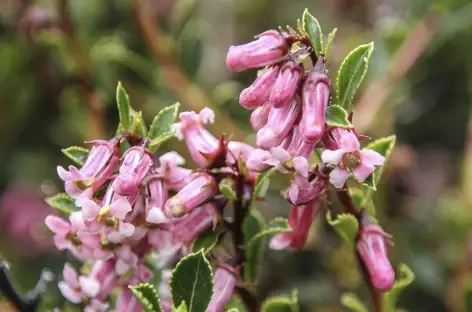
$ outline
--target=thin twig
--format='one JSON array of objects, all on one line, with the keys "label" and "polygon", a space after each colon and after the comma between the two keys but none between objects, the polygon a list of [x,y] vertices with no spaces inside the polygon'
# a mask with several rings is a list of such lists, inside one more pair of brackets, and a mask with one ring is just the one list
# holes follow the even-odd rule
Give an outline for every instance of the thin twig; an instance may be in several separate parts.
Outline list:
[{"label": "thin twig", "polygon": [[76,75],[75,79],[78,83],[81,96],[87,108],[87,113],[91,126],[87,135],[89,139],[104,138],[106,134],[105,119],[104,111],[101,98],[94,88],[93,81],[92,66],[76,37],[69,10],[68,1],[66,0],[59,0],[60,28],[64,34],[66,39],[68,51],[75,64],[75,69]]},{"label": "thin twig", "polygon": [[361,95],[361,96],[355,107],[355,112],[354,116],[356,124],[356,130],[361,133],[369,129],[377,114],[393,88],[408,72],[426,50],[438,27],[440,16],[438,12],[430,12],[415,25],[401,46],[392,57],[389,63],[387,71],[382,75],[374,80],[372,82]]},{"label": "thin twig", "polygon": [[[163,82],[165,83],[168,89],[172,91],[180,102],[197,111],[207,107],[212,107],[215,111],[216,119],[224,118],[214,107],[211,100],[201,88],[191,82],[187,76],[182,72],[174,57],[174,54],[157,22],[157,18],[152,11],[142,7],[140,0],[132,0],[132,6],[134,15],[140,29],[143,38],[155,59],[156,63],[159,64],[161,72],[165,78]],[[224,123],[216,124],[215,129],[227,134],[232,134],[241,139],[245,134],[229,119],[225,118]]]}]

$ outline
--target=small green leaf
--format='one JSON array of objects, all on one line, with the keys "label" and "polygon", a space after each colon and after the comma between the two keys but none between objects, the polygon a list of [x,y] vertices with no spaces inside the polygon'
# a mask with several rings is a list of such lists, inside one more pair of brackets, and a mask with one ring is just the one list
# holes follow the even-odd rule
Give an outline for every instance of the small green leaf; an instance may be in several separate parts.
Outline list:
[{"label": "small green leaf", "polygon": [[256,181],[251,201],[250,207],[253,207],[258,199],[265,197],[265,196],[270,184],[270,178],[275,171],[275,168],[271,168],[271,169],[259,174]]},{"label": "small green leaf", "polygon": [[327,59],[331,51],[333,42],[337,32],[337,28],[334,28],[330,34],[329,33],[327,43],[324,50],[325,59]]},{"label": "small green leaf", "polygon": [[400,277],[396,280],[392,289],[384,294],[384,302],[386,307],[386,311],[393,311],[396,307],[397,300],[399,296],[404,290],[408,286],[414,281],[415,275],[409,267],[405,264],[400,264],[398,268],[399,273]]},{"label": "small green leaf", "polygon": [[165,135],[171,131],[171,127],[174,123],[177,117],[180,106],[178,102],[161,110],[155,117],[149,129],[148,136],[151,140],[163,135]]},{"label": "small green leaf", "polygon": [[282,295],[274,297],[269,298],[264,301],[262,305],[261,312],[298,312],[299,310],[297,294],[297,290],[293,290],[291,295]]},{"label": "small green leaf", "polygon": [[180,260],[173,271],[170,282],[172,298],[175,305],[180,306],[183,301],[187,304],[188,312],[205,312],[213,293],[213,279],[211,267],[202,250],[197,253],[192,253]]},{"label": "small green leaf", "polygon": [[347,242],[353,246],[355,245],[355,240],[359,229],[359,225],[358,221],[354,215],[350,214],[338,214],[335,220],[332,219],[330,210],[328,211],[326,217],[328,222],[343,239]]},{"label": "small green leaf", "polygon": [[309,38],[316,55],[320,55],[322,53],[323,47],[322,34],[320,25],[317,19],[310,14],[306,8],[302,16],[303,28],[307,34]]},{"label": "small green leaf", "polygon": [[233,201],[237,199],[237,195],[235,189],[235,182],[233,179],[227,178],[223,178],[219,184],[219,189],[222,194],[229,200]]},{"label": "small green leaf", "polygon": [[188,309],[186,304],[185,301],[182,301],[180,305],[176,308],[174,305],[172,308],[172,312],[188,312]]},{"label": "small green leaf", "polygon": [[128,130],[131,125],[130,122],[131,113],[128,94],[127,93],[124,87],[121,82],[118,82],[118,84],[116,92],[116,99],[118,108],[120,124],[123,128],[124,130]]},{"label": "small green leaf", "polygon": [[142,283],[135,286],[129,286],[134,295],[138,298],[143,308],[143,312],[162,312],[162,308],[161,308],[158,294],[156,288],[152,285],[148,283]]},{"label": "small green leaf", "polygon": [[215,247],[218,242],[219,237],[220,233],[217,232],[210,228],[198,236],[193,243],[192,252],[197,252],[203,249],[205,254],[209,252]]},{"label": "small green leaf", "polygon": [[355,94],[362,82],[368,69],[368,64],[374,47],[374,43],[361,45],[349,53],[342,63],[338,72],[337,81],[337,104],[341,106],[348,111],[350,110],[351,102]]},{"label": "small green leaf", "polygon": [[175,135],[175,130],[172,130],[159,136],[151,140],[148,145],[148,150],[149,150],[153,153],[157,151],[160,146],[160,145],[169,140]]},{"label": "small green leaf", "polygon": [[288,221],[286,218],[278,217],[270,221],[269,223],[263,230],[259,232],[250,239],[248,243],[248,248],[252,248],[251,247],[252,244],[256,244],[259,240],[267,236],[272,235],[278,234],[284,232],[288,232],[292,230],[288,223]]},{"label": "small green leaf", "polygon": [[65,193],[60,193],[53,196],[49,197],[45,199],[46,203],[50,205],[52,207],[60,211],[66,215],[70,215],[71,213],[76,211],[80,211],[80,207],[79,209],[75,204],[75,200]]},{"label": "small green leaf", "polygon": [[396,135],[392,135],[374,141],[367,145],[364,149],[370,149],[375,151],[385,157],[384,165],[380,166],[377,166],[375,170],[372,175],[367,178],[362,185],[369,187],[364,194],[364,199],[362,203],[363,208],[367,206],[372,197],[373,191],[375,191],[378,183],[383,172],[383,169],[387,162],[394,148],[396,141]]},{"label": "small green leaf", "polygon": [[349,122],[348,117],[348,112],[342,107],[338,105],[331,105],[327,107],[326,116],[326,124],[327,124],[332,127],[346,128],[348,129],[353,128],[353,125]]},{"label": "small green leaf", "polygon": [[141,111],[140,111],[133,114],[130,132],[131,134],[143,137],[145,137],[147,133],[147,127],[145,122]]},{"label": "small green leaf", "polygon": [[[341,304],[349,308],[353,311],[358,312],[369,312],[369,311],[362,301],[353,293],[349,292],[348,293],[344,293],[341,297],[340,302],[341,300]],[[391,310],[386,310],[389,311]]]},{"label": "small green leaf", "polygon": [[263,250],[262,245],[262,240],[256,243],[253,243],[249,249],[248,242],[256,235],[264,229],[265,225],[264,217],[262,215],[258,210],[252,209],[249,214],[245,218],[243,224],[243,233],[244,239],[246,260],[244,268],[244,272],[245,280],[250,281],[254,281],[256,278]]},{"label": "small green leaf", "polygon": [[90,150],[82,147],[76,146],[72,146],[61,150],[66,156],[76,164],[82,167],[87,157]]}]

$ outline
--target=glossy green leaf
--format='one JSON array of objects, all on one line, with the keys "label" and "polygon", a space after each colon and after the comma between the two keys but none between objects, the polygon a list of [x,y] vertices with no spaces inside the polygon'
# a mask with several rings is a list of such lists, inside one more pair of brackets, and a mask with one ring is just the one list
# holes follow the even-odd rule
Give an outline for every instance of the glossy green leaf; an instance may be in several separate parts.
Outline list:
[{"label": "glossy green leaf", "polygon": [[244,272],[245,280],[250,281],[255,281],[260,263],[263,250],[262,243],[263,245],[263,240],[259,240],[258,242],[254,242],[250,247],[248,244],[251,239],[259,233],[265,228],[265,223],[264,218],[260,212],[256,209],[252,209],[249,214],[245,218],[243,224],[243,230],[245,249],[246,260],[244,268]]},{"label": "glossy green leaf", "polygon": [[353,128],[353,125],[349,122],[348,117],[348,112],[342,107],[338,105],[331,105],[327,107],[326,116],[326,124],[327,124],[332,127],[349,128],[347,129]]},{"label": "glossy green leaf", "polygon": [[144,137],[147,135],[147,127],[145,122],[141,111],[140,111],[133,114],[130,132],[131,134],[139,136]]},{"label": "glossy green leaf", "polygon": [[218,242],[219,237],[219,233],[210,228],[198,236],[193,243],[192,252],[197,252],[203,249],[205,254],[209,252],[215,247]]},{"label": "glossy green leaf", "polygon": [[308,9],[305,9],[302,17],[303,29],[307,34],[309,38],[316,55],[320,55],[323,50],[323,46],[322,33],[320,25],[317,19],[308,12]]},{"label": "glossy green leaf", "polygon": [[365,305],[354,293],[348,292],[349,293],[344,293],[341,297],[340,302],[341,300],[342,305],[349,308],[353,311],[358,312],[369,312],[369,311]]},{"label": "glossy green leaf", "polygon": [[368,68],[368,65],[374,46],[373,42],[369,44],[362,45],[351,51],[343,61],[338,72],[336,84],[337,84],[337,104],[341,106],[346,110],[349,111],[353,97],[361,84],[364,78]]},{"label": "glossy green leaf", "polygon": [[384,294],[384,303],[387,311],[393,311],[396,307],[397,300],[399,296],[405,289],[407,287],[414,281],[415,275],[409,267],[405,264],[400,264],[398,268],[397,280],[396,280],[392,289]]},{"label": "glossy green leaf", "polygon": [[87,157],[90,150],[82,147],[76,146],[72,146],[61,150],[66,156],[76,164],[82,167]]},{"label": "glossy green leaf", "polygon": [[326,59],[328,58],[331,51],[334,40],[337,32],[337,28],[334,28],[330,34],[328,36],[327,43],[324,49],[325,60]]},{"label": "glossy green leaf", "polygon": [[160,145],[169,140],[175,135],[175,130],[172,130],[151,140],[150,141],[148,145],[148,150],[149,150],[153,153],[157,151],[160,146]]},{"label": "glossy green leaf", "polygon": [[171,277],[170,284],[173,301],[175,305],[180,306],[182,302],[186,303],[189,312],[205,312],[213,293],[213,278],[211,266],[205,256],[203,250],[196,253],[192,253],[181,259],[174,269]]},{"label": "glossy green leaf", "polygon": [[118,109],[120,124],[123,128],[124,130],[128,130],[131,126],[130,121],[131,113],[128,94],[127,93],[124,87],[121,82],[119,82],[117,87],[116,94],[116,98]]},{"label": "glossy green leaf", "polygon": [[265,196],[270,184],[270,178],[272,175],[276,170],[275,168],[272,168],[258,175],[255,185],[251,201],[251,203],[250,208],[254,207],[256,201],[261,198],[265,197]]},{"label": "glossy green leaf", "polygon": [[261,312],[299,312],[298,299],[296,290],[290,295],[282,295],[274,297],[269,298],[264,301],[262,305]]},{"label": "glossy green leaf", "polygon": [[338,214],[335,220],[332,219],[331,213],[332,212],[328,211],[326,217],[328,222],[343,239],[347,242],[353,246],[355,245],[355,239],[357,235],[359,229],[359,225],[358,221],[354,215],[350,214]]},{"label": "glossy green leaf", "polygon": [[134,295],[138,298],[142,306],[144,312],[162,312],[162,308],[161,308],[158,294],[156,288],[152,285],[148,283],[142,283],[135,286],[129,286]]},{"label": "glossy green leaf", "polygon": [[50,205],[52,207],[60,211],[66,215],[70,215],[71,213],[76,211],[80,211],[80,208],[75,205],[75,200],[65,193],[60,193],[53,196],[49,197],[45,199],[46,203]]},{"label": "glossy green leaf", "polygon": [[173,306],[172,308],[172,312],[186,312],[190,311],[188,309],[185,301],[182,301],[178,307]]},{"label": "glossy green leaf", "polygon": [[248,242],[248,248],[251,248],[251,244],[255,244],[261,239],[267,236],[278,234],[283,232],[287,232],[291,231],[291,227],[289,226],[288,221],[286,218],[278,217],[270,221],[269,223],[263,230],[259,232],[251,238]]},{"label": "glossy green leaf", "polygon": [[148,135],[149,139],[154,139],[167,134],[172,131],[172,124],[174,124],[177,118],[180,106],[178,102],[161,110],[154,118],[149,130]]}]

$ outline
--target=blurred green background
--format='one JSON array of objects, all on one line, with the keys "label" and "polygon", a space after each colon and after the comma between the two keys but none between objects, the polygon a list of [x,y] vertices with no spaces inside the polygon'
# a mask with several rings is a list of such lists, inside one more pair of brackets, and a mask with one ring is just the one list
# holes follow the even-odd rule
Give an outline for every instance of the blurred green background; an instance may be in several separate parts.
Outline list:
[{"label": "blurred green background", "polygon": [[[255,137],[249,126],[249,113],[238,105],[239,92],[254,79],[255,71],[233,74],[224,66],[228,45],[249,41],[256,34],[281,25],[294,25],[306,7],[318,19],[326,35],[336,26],[338,31],[328,65],[333,79],[344,56],[359,44],[375,41],[375,49],[368,75],[356,99],[354,123],[359,132],[376,138],[397,133],[397,145],[376,198],[378,217],[383,227],[395,237],[396,246],[389,250],[393,263],[407,263],[416,274],[416,280],[400,298],[400,306],[409,311],[472,311],[472,231],[472,115],[470,111],[472,84],[472,2],[465,0],[319,0],[313,1],[260,0],[0,0],[0,254],[12,264],[12,272],[24,290],[32,287],[44,266],[60,273],[65,257],[55,251],[41,220],[50,212],[42,198],[62,190],[55,167],[69,164],[59,149],[91,139],[111,137],[118,120],[115,104],[116,81],[122,81],[130,94],[132,105],[143,112],[148,122],[163,107],[180,100],[185,110],[199,110],[206,105],[220,112],[213,129],[215,134],[233,134],[232,138],[254,143]],[[295,253],[267,251],[259,285],[261,297],[298,288],[302,311],[345,311],[338,299],[344,291],[353,291],[363,298],[367,296],[351,252],[326,224],[323,216],[318,216],[305,249]],[[285,183],[275,182],[267,202],[261,208],[268,217],[288,214],[288,206],[278,194]],[[166,146],[185,155],[184,145],[174,140]],[[6,304],[0,303],[0,311],[11,311]]]}]

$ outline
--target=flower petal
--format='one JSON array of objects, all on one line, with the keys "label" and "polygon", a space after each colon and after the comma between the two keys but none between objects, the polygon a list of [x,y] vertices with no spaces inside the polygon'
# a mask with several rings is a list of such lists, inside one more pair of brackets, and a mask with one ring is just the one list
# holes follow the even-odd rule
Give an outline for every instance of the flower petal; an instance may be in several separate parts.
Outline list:
[{"label": "flower petal", "polygon": [[300,175],[304,177],[308,177],[308,172],[310,167],[308,161],[305,157],[298,156],[293,159],[293,165],[295,169]]},{"label": "flower petal", "polygon": [[119,231],[123,236],[128,237],[132,236],[133,235],[135,231],[135,227],[133,224],[124,222],[120,222],[119,225]]},{"label": "flower petal", "polygon": [[62,236],[68,234],[71,228],[70,224],[65,221],[57,216],[50,215],[46,217],[45,222],[46,226],[54,233]]},{"label": "flower petal", "polygon": [[80,287],[78,279],[78,275],[76,271],[73,267],[73,266],[68,263],[65,263],[63,271],[63,278],[64,280],[67,284],[68,285],[73,288],[77,288]]},{"label": "flower petal", "polygon": [[132,210],[132,208],[129,202],[126,198],[122,197],[120,197],[110,205],[110,214],[116,217],[121,220],[123,220],[127,214],[128,213]]},{"label": "flower petal", "polygon": [[360,162],[353,171],[353,173],[356,178],[359,182],[363,182],[365,181],[367,177],[371,175],[375,168],[373,165],[366,163]]},{"label": "flower petal", "polygon": [[87,296],[91,298],[95,297],[98,293],[100,289],[100,285],[98,281],[94,279],[83,276],[79,276],[79,282],[82,290]]},{"label": "flower petal", "polygon": [[269,243],[269,248],[273,249],[274,250],[280,250],[288,248],[290,245],[292,240],[292,236],[291,233],[287,232],[288,233],[282,233],[278,234],[271,238],[270,242]]},{"label": "flower petal", "polygon": [[339,150],[325,150],[322,152],[321,159],[323,163],[327,163],[331,164],[336,165],[340,163],[345,153],[346,152],[342,149],[337,149]]},{"label": "flower petal", "polygon": [[82,215],[84,220],[89,221],[90,221],[96,218],[99,214],[101,207],[96,203],[92,200],[83,200],[85,201],[81,201],[82,209]]},{"label": "flower petal", "polygon": [[361,162],[372,165],[377,166],[383,165],[385,161],[385,157],[383,156],[379,153],[373,150],[361,150],[360,153],[360,158]]},{"label": "flower petal", "polygon": [[330,174],[330,183],[334,185],[337,188],[342,188],[344,185],[349,176],[349,172],[346,170],[339,167],[336,167]]},{"label": "flower petal", "polygon": [[171,220],[170,219],[166,217],[164,213],[161,208],[157,207],[154,207],[150,209],[147,216],[146,217],[146,221],[150,223],[158,224],[167,223]]},{"label": "flower petal", "polygon": [[71,302],[75,304],[79,304],[82,300],[81,292],[75,290],[68,286],[65,282],[62,281],[58,283],[58,287],[60,291],[65,298]]}]

